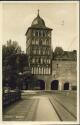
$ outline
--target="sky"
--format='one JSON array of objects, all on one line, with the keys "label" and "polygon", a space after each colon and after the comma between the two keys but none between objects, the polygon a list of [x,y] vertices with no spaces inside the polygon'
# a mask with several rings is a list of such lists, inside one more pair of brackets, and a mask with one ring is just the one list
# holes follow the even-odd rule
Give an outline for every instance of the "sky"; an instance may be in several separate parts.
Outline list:
[{"label": "sky", "polygon": [[77,50],[78,46],[78,21],[77,4],[75,3],[3,3],[2,10],[3,10],[2,13],[2,33],[3,33],[2,36],[3,36],[2,39],[3,44],[5,44],[7,40],[10,40],[17,41],[21,47],[23,51],[26,51],[26,39],[25,34],[29,26],[31,26],[31,24],[34,19],[37,15],[38,12],[37,11],[39,8],[40,12],[41,19],[42,17],[45,22],[46,26],[53,29],[52,32],[52,45],[53,50],[58,46],[63,48],[63,49],[67,51],[71,51],[75,49]]}]

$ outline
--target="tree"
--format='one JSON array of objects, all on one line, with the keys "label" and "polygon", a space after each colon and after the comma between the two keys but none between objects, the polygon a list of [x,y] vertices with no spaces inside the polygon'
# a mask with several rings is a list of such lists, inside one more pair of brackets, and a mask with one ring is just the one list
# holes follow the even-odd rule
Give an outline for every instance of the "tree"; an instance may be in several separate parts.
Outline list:
[{"label": "tree", "polygon": [[54,54],[57,55],[62,55],[64,51],[63,50],[61,47],[56,47],[54,51]]},{"label": "tree", "polygon": [[18,54],[21,53],[21,48],[16,41],[13,41],[9,40],[8,42],[7,40],[7,45],[3,45],[2,48],[2,52],[3,58],[4,60],[6,56],[7,58],[9,55],[9,57],[18,53]]},{"label": "tree", "polygon": [[7,40],[7,45],[3,45],[2,48],[2,60],[3,64],[2,62],[3,74],[3,86],[7,86],[7,85],[13,89],[18,85],[17,82],[18,80],[19,82],[18,78],[18,74],[19,72],[23,72],[25,66],[28,66],[28,59],[27,55],[22,53],[21,48],[16,41],[13,41],[9,40],[8,42]]}]

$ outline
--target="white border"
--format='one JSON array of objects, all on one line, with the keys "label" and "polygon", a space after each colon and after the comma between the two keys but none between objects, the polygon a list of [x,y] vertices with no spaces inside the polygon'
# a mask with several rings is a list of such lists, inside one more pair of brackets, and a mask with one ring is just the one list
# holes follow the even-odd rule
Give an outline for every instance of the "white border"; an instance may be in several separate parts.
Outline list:
[{"label": "white border", "polygon": [[[62,124],[70,124],[68,125],[75,124],[79,124],[79,48],[78,46],[77,55],[77,60],[78,58],[77,63],[77,121],[75,122],[69,122],[71,121],[67,122],[44,122],[46,121],[43,122],[39,121],[41,122],[31,121],[33,122],[23,121],[18,121],[20,122],[16,121],[8,121],[10,122],[5,121],[0,121],[0,124],[4,124],[7,125],[12,124],[13,125],[15,124],[20,125],[24,125],[22,124],[27,125],[32,125],[30,124],[34,125],[49,124],[59,124],[57,125]],[[1,1],[1,4],[6,3],[31,3],[29,4],[34,3],[32,4],[37,3],[77,3],[77,5],[78,11],[77,9],[78,13],[77,19],[78,21],[78,27],[77,25],[78,31],[78,43],[79,41],[79,1]],[[1,58],[0,58],[1,60],[3,59]],[[1,73],[2,75],[2,70]],[[0,115],[2,112],[1,110],[1,112]],[[1,97],[1,93],[0,95]],[[1,64],[2,66],[2,63]],[[0,119],[1,120],[1,117]]]},{"label": "white border", "polygon": [[46,1],[42,0],[44,1],[1,1],[1,3],[34,3],[32,4],[37,3],[79,3],[79,1]]}]

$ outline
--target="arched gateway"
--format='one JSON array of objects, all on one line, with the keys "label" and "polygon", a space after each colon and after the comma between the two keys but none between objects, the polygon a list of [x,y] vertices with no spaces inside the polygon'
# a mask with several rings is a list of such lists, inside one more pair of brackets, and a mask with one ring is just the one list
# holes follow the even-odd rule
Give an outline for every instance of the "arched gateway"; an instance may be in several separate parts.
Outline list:
[{"label": "arched gateway", "polygon": [[59,86],[59,81],[57,80],[53,80],[51,83],[51,90],[58,90]]},{"label": "arched gateway", "polygon": [[69,82],[65,82],[67,83],[64,83],[64,90],[69,90]]},{"label": "arched gateway", "polygon": [[[27,55],[29,55],[29,65],[31,69],[31,73],[35,78],[36,76],[37,82],[36,84],[34,81],[34,89],[37,88],[35,89],[39,89],[40,86],[40,90],[44,90],[45,89],[45,85],[46,81],[45,76],[47,79],[47,77],[52,75],[52,51],[51,42],[52,38],[51,37],[52,29],[46,26],[45,23],[45,22],[40,15],[38,11],[37,17],[33,18],[35,19],[33,20],[31,25],[27,30],[25,34],[26,38],[26,48],[27,46],[26,51]],[[33,80],[32,83],[33,85]],[[49,82],[48,83],[49,85]]]},{"label": "arched gateway", "polygon": [[38,80],[37,82],[40,89],[41,90],[45,90],[45,84],[44,80]]}]

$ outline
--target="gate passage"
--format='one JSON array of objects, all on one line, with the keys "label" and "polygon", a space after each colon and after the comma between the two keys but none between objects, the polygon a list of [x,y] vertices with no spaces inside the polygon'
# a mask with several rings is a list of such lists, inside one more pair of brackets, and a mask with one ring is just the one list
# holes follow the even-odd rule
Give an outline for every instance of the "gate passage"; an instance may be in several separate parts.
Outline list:
[{"label": "gate passage", "polygon": [[67,81],[64,85],[64,90],[69,90],[69,83]]},{"label": "gate passage", "polygon": [[38,85],[40,88],[40,90],[45,90],[45,84],[44,80],[38,80]]},{"label": "gate passage", "polygon": [[53,80],[51,83],[51,90],[58,90],[59,86],[59,81],[57,80]]}]

